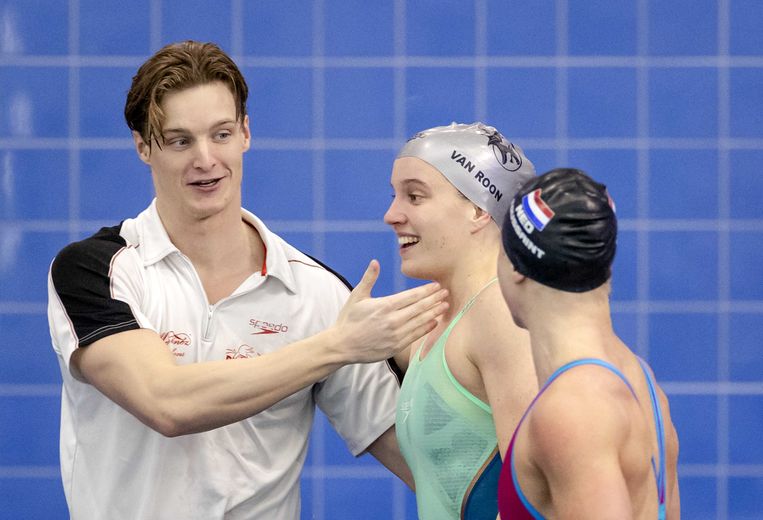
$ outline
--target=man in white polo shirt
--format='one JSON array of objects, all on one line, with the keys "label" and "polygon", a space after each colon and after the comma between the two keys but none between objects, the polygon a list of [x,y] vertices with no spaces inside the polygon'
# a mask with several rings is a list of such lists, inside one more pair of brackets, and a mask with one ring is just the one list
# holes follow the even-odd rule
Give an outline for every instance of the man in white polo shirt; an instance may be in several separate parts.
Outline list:
[{"label": "man in white polo shirt", "polygon": [[299,519],[299,481],[316,404],[323,410],[355,455],[368,451],[408,483],[412,480],[397,447],[393,426],[398,385],[386,359],[432,329],[445,307],[443,291],[433,284],[383,298],[369,297],[380,266],[373,260],[353,293],[342,278],[271,233],[259,219],[241,207],[242,162],[251,138],[246,110],[247,86],[237,66],[218,46],[189,41],[165,46],[139,68],[128,94],[125,113],[140,159],[150,167],[157,197],[143,213],[63,249],[51,265],[48,309],[51,337],[63,375],[60,470],[72,519]]}]

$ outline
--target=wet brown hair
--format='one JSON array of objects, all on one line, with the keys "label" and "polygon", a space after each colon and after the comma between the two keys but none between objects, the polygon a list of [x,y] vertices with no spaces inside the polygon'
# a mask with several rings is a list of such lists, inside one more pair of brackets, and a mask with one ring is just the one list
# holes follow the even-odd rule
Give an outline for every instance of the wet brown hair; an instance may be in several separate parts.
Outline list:
[{"label": "wet brown hair", "polygon": [[132,80],[132,84],[127,96],[124,113],[127,124],[130,129],[139,133],[150,148],[154,140],[160,148],[163,141],[162,128],[165,117],[161,107],[165,94],[219,81],[226,85],[235,99],[237,121],[242,122],[246,114],[246,105],[248,94],[248,86],[238,67],[228,55],[216,44],[188,40],[167,45],[150,57],[138,70]]}]

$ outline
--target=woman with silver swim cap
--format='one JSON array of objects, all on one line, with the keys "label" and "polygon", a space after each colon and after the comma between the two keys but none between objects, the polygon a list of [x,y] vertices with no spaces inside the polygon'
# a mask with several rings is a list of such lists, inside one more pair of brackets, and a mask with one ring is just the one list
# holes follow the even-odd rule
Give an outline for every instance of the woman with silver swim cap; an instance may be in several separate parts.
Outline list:
[{"label": "woman with silver swim cap", "polygon": [[453,124],[419,132],[405,144],[394,162],[391,178],[394,198],[383,220],[392,227],[398,238],[402,272],[409,277],[435,281],[448,290],[449,309],[439,320],[438,326],[425,338],[395,357],[398,365],[406,371],[398,401],[396,427],[398,442],[415,479],[418,512],[420,520],[495,519],[497,515],[497,482],[503,454],[511,434],[537,388],[527,334],[513,323],[496,281],[496,256],[500,249],[500,226],[515,192],[536,173],[520,147],[507,140],[494,128],[481,123]]}]

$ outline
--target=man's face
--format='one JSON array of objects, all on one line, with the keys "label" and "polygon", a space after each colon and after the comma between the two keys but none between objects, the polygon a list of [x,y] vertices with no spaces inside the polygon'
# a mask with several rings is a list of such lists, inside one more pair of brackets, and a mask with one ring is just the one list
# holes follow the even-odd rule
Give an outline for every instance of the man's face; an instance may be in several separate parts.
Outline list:
[{"label": "man's face", "polygon": [[133,133],[139,155],[151,168],[159,212],[163,219],[178,222],[203,220],[224,211],[240,212],[243,153],[248,150],[250,143],[250,134],[247,117],[243,122],[236,121],[236,107],[233,95],[223,83],[216,82],[197,86],[167,94],[160,104],[165,115],[161,148],[155,143],[150,148],[137,133]]}]

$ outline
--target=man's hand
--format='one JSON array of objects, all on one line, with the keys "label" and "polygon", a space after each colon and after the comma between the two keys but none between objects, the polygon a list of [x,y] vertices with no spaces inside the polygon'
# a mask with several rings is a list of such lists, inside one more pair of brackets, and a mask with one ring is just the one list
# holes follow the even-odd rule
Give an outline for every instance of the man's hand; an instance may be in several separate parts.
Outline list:
[{"label": "man's hand", "polygon": [[379,275],[380,267],[377,260],[372,260],[359,283],[352,292],[341,312],[333,328],[338,340],[335,347],[341,350],[343,358],[349,363],[381,361],[388,358],[434,329],[437,323],[435,319],[449,307],[444,300],[448,293],[436,283],[432,283],[385,297],[371,298],[371,291]]}]

